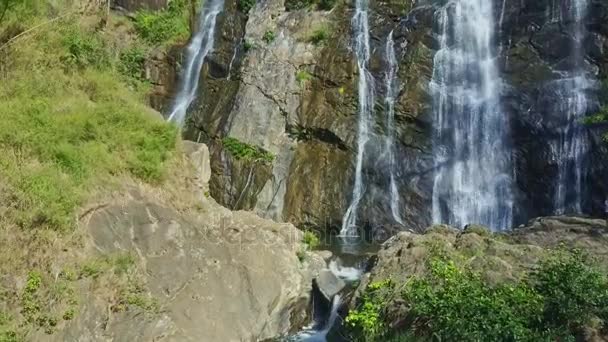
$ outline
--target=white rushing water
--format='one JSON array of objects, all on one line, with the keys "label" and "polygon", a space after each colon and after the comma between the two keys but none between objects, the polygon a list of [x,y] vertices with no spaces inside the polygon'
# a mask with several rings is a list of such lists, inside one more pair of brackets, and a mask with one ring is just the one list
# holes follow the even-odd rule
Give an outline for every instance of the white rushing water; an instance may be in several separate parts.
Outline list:
[{"label": "white rushing water", "polygon": [[493,0],[452,0],[436,13],[439,29],[440,48],[434,59],[433,77],[430,85],[433,98],[434,123],[436,130],[434,141],[435,174],[432,203],[433,221],[437,223],[446,223],[461,227],[470,223],[482,224],[498,230],[512,227],[512,165],[507,141],[509,130],[507,118],[501,109],[499,98],[501,83],[497,70],[493,42],[495,32]]},{"label": "white rushing water", "polygon": [[359,115],[358,120],[358,134],[355,176],[351,202],[343,218],[343,222],[340,235],[353,237],[358,235],[357,220],[359,205],[363,197],[365,186],[363,176],[363,167],[366,144],[369,140],[374,101],[374,80],[368,69],[370,57],[370,43],[368,13],[368,0],[356,0],[356,10],[352,20],[352,24],[354,32],[355,50],[359,73],[358,88]]},{"label": "white rushing water", "polygon": [[337,277],[347,282],[354,282],[360,279],[363,273],[363,270],[353,267],[343,266],[340,259],[330,261],[329,266],[329,270]]},{"label": "white rushing water", "polygon": [[330,314],[327,320],[322,328],[316,330],[312,328],[306,329],[303,331],[292,337],[287,339],[287,341],[300,342],[327,342],[327,336],[333,327],[338,317],[338,310],[341,303],[341,299],[340,295],[336,295],[333,297],[332,304]]},{"label": "white rushing water", "polygon": [[397,223],[403,225],[403,221],[400,214],[400,199],[396,180],[395,145],[394,147],[395,131],[395,101],[398,95],[397,79],[396,75],[398,71],[398,65],[395,53],[395,49],[393,35],[393,31],[391,31],[387,39],[385,51],[388,69],[385,76],[386,95],[384,100],[385,104],[387,130],[385,140],[385,148],[388,156],[389,178],[390,205],[393,218]]},{"label": "white rushing water", "polygon": [[582,204],[584,193],[584,181],[585,169],[584,160],[588,150],[586,132],[581,121],[585,115],[590,105],[585,91],[592,86],[592,82],[588,79],[584,69],[584,62],[583,43],[586,32],[584,25],[584,19],[588,10],[588,0],[569,0],[565,7],[559,7],[566,10],[561,15],[561,21],[572,23],[572,31],[571,62],[572,68],[566,72],[564,77],[550,85],[557,101],[554,110],[563,115],[563,120],[558,128],[558,139],[551,145],[558,168],[558,176],[556,180],[554,199],[554,214],[577,213],[582,213]]},{"label": "white rushing water", "polygon": [[188,108],[195,99],[200,77],[200,73],[206,57],[213,48],[217,16],[222,12],[224,4],[224,0],[211,0],[203,2],[203,9],[201,14],[196,32],[188,46],[186,52],[186,64],[182,74],[178,92],[168,120],[181,125],[185,118]]}]

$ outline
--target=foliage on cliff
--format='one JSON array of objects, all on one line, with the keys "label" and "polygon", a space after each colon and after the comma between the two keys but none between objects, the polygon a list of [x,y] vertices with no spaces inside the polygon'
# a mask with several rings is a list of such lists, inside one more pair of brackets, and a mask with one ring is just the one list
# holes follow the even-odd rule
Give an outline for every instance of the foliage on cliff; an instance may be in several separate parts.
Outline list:
[{"label": "foliage on cliff", "polygon": [[199,1],[195,0],[172,0],[166,9],[159,11],[142,10],[136,13],[134,25],[139,35],[148,43],[153,45],[168,44],[187,40],[190,34],[190,16],[192,9],[197,10]]},{"label": "foliage on cliff", "polygon": [[[143,79],[142,70],[145,54],[140,51],[147,43],[136,35],[132,24],[125,18],[112,15],[108,17],[88,1],[27,1],[14,2],[0,24],[0,241],[3,247],[0,256],[0,274],[8,276],[0,279],[0,341],[19,341],[38,329],[51,333],[59,326],[74,318],[78,301],[76,281],[92,277],[86,275],[68,276],[68,270],[83,270],[86,264],[71,252],[82,248],[76,226],[79,208],[98,193],[111,191],[114,185],[124,180],[156,184],[164,180],[176,146],[177,130],[147,106],[146,99],[149,86]],[[117,281],[122,275],[113,271],[108,273],[113,279],[113,291],[120,291],[116,298],[137,298],[129,288],[131,280]],[[24,279],[27,283],[25,289],[15,289],[16,279]],[[72,256],[56,264],[57,258],[68,255]],[[66,269],[58,273],[52,266]]]},{"label": "foliage on cliff", "polygon": [[[484,281],[480,274],[468,268],[459,266],[451,260],[441,257],[430,259],[428,267],[429,271],[425,275],[413,277],[405,283],[398,284],[389,279],[372,283],[365,290],[358,308],[350,313],[346,321],[352,335],[358,341],[377,341],[396,340],[402,331],[413,333],[407,340],[510,341],[574,341],[586,327],[608,328],[608,277],[596,268],[588,257],[579,251],[558,250],[553,252],[541,262],[537,269],[528,273],[520,282],[491,285]],[[391,310],[396,302],[401,303],[402,311]]]}]

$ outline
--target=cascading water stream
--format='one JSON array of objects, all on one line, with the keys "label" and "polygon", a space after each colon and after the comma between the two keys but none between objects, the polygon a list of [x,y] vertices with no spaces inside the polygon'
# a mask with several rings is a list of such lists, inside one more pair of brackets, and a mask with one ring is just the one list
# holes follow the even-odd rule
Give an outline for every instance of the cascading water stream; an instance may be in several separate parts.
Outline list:
[{"label": "cascading water stream", "polygon": [[563,115],[563,120],[558,128],[558,139],[552,144],[552,148],[558,169],[558,176],[556,182],[554,197],[554,214],[576,213],[582,213],[582,205],[584,190],[584,181],[585,169],[584,160],[588,150],[586,132],[581,121],[590,106],[584,90],[591,88],[591,83],[587,77],[584,68],[583,42],[585,37],[584,19],[588,10],[588,0],[570,0],[561,16],[563,22],[570,21],[573,25],[571,53],[571,69],[565,73],[565,77],[555,82],[551,85],[557,104],[556,110]]},{"label": "cascading water stream", "polygon": [[206,57],[213,48],[217,16],[222,12],[224,4],[224,0],[210,0],[204,2],[203,8],[198,25],[198,29],[189,44],[186,51],[186,66],[184,70],[178,92],[168,120],[181,125],[185,119],[186,113],[190,105],[195,99],[200,77],[200,73]]},{"label": "cascading water stream", "polygon": [[340,235],[348,237],[353,237],[358,235],[357,222],[358,209],[364,193],[363,165],[366,145],[369,140],[369,131],[371,124],[374,100],[374,81],[373,76],[369,73],[368,68],[370,57],[370,43],[368,13],[368,0],[356,0],[356,10],[352,22],[354,33],[355,50],[359,73],[358,88],[359,115],[358,122],[358,134],[355,176],[351,202],[343,218],[343,222]]},{"label": "cascading water stream", "polygon": [[287,341],[294,342],[327,342],[327,336],[335,324],[338,317],[338,310],[341,303],[341,299],[340,295],[335,295],[332,300],[332,302],[329,316],[322,328],[318,330],[310,329],[305,330],[292,337],[287,339]]},{"label": "cascading water stream", "polygon": [[436,170],[432,198],[433,219],[434,223],[446,223],[461,227],[469,223],[483,224],[495,229],[510,229],[512,221],[512,171],[510,154],[507,148],[509,128],[507,119],[501,109],[499,98],[501,83],[498,75],[493,47],[494,25],[493,0],[452,0],[437,12],[440,50],[435,54],[433,76],[430,86],[433,98],[433,108],[436,131],[434,138],[434,158]]},{"label": "cascading water stream", "polygon": [[398,94],[396,73],[398,72],[398,66],[395,51],[393,35],[393,31],[391,31],[387,39],[385,55],[386,54],[388,70],[385,76],[386,95],[384,100],[385,104],[387,129],[385,141],[386,152],[388,155],[389,179],[390,205],[393,218],[399,224],[403,225],[403,221],[400,214],[400,199],[397,186],[395,173],[396,169],[394,144],[395,128],[395,100]]}]

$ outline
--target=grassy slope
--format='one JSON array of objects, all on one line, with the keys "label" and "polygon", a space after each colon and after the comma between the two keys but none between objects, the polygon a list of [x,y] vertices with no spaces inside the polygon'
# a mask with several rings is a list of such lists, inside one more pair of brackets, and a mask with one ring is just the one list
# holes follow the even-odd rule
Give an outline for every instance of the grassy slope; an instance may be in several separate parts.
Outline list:
[{"label": "grassy slope", "polygon": [[[62,256],[62,251],[77,250],[82,246],[76,224],[79,208],[97,193],[110,190],[122,179],[128,178],[152,184],[162,184],[175,154],[177,131],[146,105],[146,93],[150,87],[142,79],[142,68],[146,53],[155,46],[166,46],[187,36],[187,18],[183,9],[163,13],[156,18],[150,13],[138,15],[137,25],[113,14],[106,22],[104,14],[84,1],[55,0],[51,1],[25,0],[12,7],[0,26],[0,46],[19,33],[41,24],[45,24],[0,49],[0,246],[0,281],[0,342],[23,340],[32,329],[43,329],[51,333],[64,320],[74,319],[78,302],[75,281],[85,278],[97,278],[98,273],[113,269],[124,270],[128,256],[108,258],[101,260],[75,260],[77,252]],[[125,303],[150,307],[132,288],[139,289],[130,272],[111,272],[117,275],[125,274]],[[169,35],[155,36],[161,31],[156,23],[177,23],[179,28]],[[68,13],[74,13],[52,23],[48,20]],[[58,263],[64,268],[58,273],[50,274]]]}]

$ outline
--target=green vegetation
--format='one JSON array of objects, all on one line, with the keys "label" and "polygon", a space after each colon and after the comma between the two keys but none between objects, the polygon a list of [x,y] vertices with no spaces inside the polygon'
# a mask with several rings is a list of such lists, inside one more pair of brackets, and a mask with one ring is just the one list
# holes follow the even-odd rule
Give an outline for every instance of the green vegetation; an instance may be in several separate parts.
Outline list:
[{"label": "green vegetation", "polygon": [[271,30],[267,31],[266,31],[262,38],[264,42],[265,42],[268,44],[272,43],[276,38],[276,35],[274,31],[269,31]]},{"label": "green vegetation", "polygon": [[167,45],[187,40],[190,34],[189,19],[191,14],[188,0],[171,0],[167,9],[159,11],[142,10],[137,13],[135,17],[135,28],[140,36],[149,44],[154,45]]},{"label": "green vegetation", "polygon": [[296,77],[297,82],[301,85],[303,85],[307,82],[310,81],[313,77],[310,73],[305,70],[301,70],[297,72]]},{"label": "green vegetation", "polygon": [[269,164],[273,162],[275,157],[272,153],[266,151],[260,147],[255,146],[242,142],[235,138],[227,137],[222,140],[222,144],[225,150],[232,155],[235,159],[266,164]]},{"label": "green vegetation", "polygon": [[238,5],[238,9],[242,12],[246,14],[255,6],[256,2],[255,0],[239,0]]},{"label": "green vegetation", "polygon": [[131,80],[144,81],[143,73],[144,71],[144,66],[147,54],[145,49],[141,46],[134,46],[123,51],[119,55],[119,61],[117,67],[119,72],[123,75],[127,77],[127,80]]},{"label": "green vegetation", "polygon": [[[413,340],[498,341],[557,341],[575,340],[585,326],[605,326],[608,321],[608,278],[590,264],[590,260],[579,251],[556,251],[544,260],[536,271],[532,272],[523,280],[514,284],[505,283],[495,286],[488,285],[478,273],[457,266],[454,262],[441,258],[430,260],[428,273],[423,276],[414,277],[404,284],[397,284],[390,279],[370,284],[364,293],[358,308],[350,313],[346,320],[353,338],[360,341]],[[387,326],[395,319],[409,323],[403,328],[416,335],[397,338],[391,335],[401,331],[391,331]],[[397,317],[387,309],[396,300],[404,301],[410,309]]]},{"label": "green vegetation", "polygon": [[329,37],[329,31],[326,27],[322,27],[320,28],[319,28],[314,31],[309,39],[310,42],[315,45],[320,45],[326,41]]},{"label": "green vegetation", "polygon": [[248,52],[254,48],[254,44],[250,41],[245,39],[243,43],[243,48],[245,52]]},{"label": "green vegetation", "polygon": [[147,182],[160,182],[164,175],[164,166],[175,146],[177,129],[151,114],[144,104],[144,92],[148,89],[142,85],[134,91],[116,75],[120,72],[134,77],[138,66],[142,61],[142,52],[134,48],[128,48],[111,59],[107,46],[111,45],[101,34],[82,27],[72,20],[57,23],[53,29],[38,33],[37,39],[21,41],[18,49],[11,50],[5,61],[12,65],[5,75],[0,75],[0,156],[0,178],[14,201],[3,217],[23,228],[48,228],[59,231],[68,231],[73,227],[75,209],[93,188],[115,175],[128,174]]},{"label": "green vegetation", "polygon": [[0,342],[18,342],[23,340],[13,328],[11,328],[13,321],[11,316],[1,311],[0,312]]},{"label": "green vegetation", "polygon": [[67,70],[72,70],[75,68],[83,69],[89,67],[99,69],[103,69],[109,65],[109,58],[107,50],[101,37],[91,32],[81,31],[76,25],[67,27],[64,33],[63,43],[64,47],[67,51],[61,58]]},{"label": "green vegetation", "polygon": [[[589,125],[598,124],[603,124],[608,123],[608,78],[602,79],[602,85],[600,93],[600,100],[603,104],[598,113],[594,115],[585,118],[584,123]],[[608,144],[608,133],[604,133],[603,140]]]},{"label": "green vegetation", "polygon": [[286,0],[285,7],[287,11],[292,11],[306,9],[314,9],[328,11],[334,8],[337,0]]},{"label": "green vegetation", "polygon": [[309,250],[313,250],[319,247],[320,243],[320,240],[318,236],[314,232],[310,231],[305,231],[303,237],[303,243],[306,245]]},{"label": "green vegetation", "polygon": [[[141,285],[128,287],[129,281],[138,284],[134,275],[132,258],[125,256],[107,261],[94,261],[83,263],[73,251],[81,246],[82,232],[75,232],[79,207],[97,196],[103,196],[125,182],[141,182],[155,184],[163,182],[176,147],[177,128],[167,123],[146,105],[149,86],[143,79],[142,67],[151,47],[140,37],[127,19],[103,15],[91,6],[83,13],[79,3],[67,0],[45,1],[14,1],[0,24],[0,159],[0,242],[4,243],[0,257],[0,273],[27,280],[23,289],[10,288],[11,296],[5,296],[0,285],[0,302],[7,305],[0,308],[0,342],[21,341],[30,330],[42,330],[51,334],[64,320],[74,320],[78,315],[80,282],[99,282],[100,286],[124,293],[107,299],[126,298],[125,302],[137,303],[147,308],[151,307],[143,293],[128,289],[142,289]],[[48,266],[66,268],[58,274],[50,274],[54,268]],[[54,258],[68,252],[70,256],[61,261]]]}]

